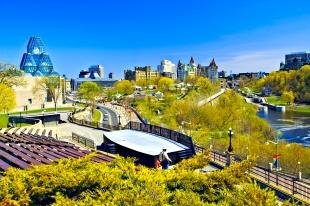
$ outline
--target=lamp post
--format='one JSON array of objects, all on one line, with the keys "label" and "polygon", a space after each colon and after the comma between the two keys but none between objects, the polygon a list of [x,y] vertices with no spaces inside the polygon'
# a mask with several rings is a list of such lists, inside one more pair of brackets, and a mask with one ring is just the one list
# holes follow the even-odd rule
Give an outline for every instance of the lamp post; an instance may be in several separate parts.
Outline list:
[{"label": "lamp post", "polygon": [[122,116],[118,115],[119,125],[120,127],[121,123],[121,119],[120,121],[121,117]]},{"label": "lamp post", "polygon": [[301,180],[302,178],[301,166],[301,162],[299,160],[297,164],[298,164],[298,180]]},{"label": "lamp post", "polygon": [[234,133],[233,134],[232,128],[229,128],[228,133],[230,139],[229,144],[229,146],[226,153],[226,166],[230,166],[231,162],[232,162],[233,150],[232,141],[232,137]]},{"label": "lamp post", "polygon": [[232,153],[233,152],[232,141],[232,137],[234,133],[233,134],[232,128],[229,128],[228,133],[230,139],[229,143],[228,152]]}]

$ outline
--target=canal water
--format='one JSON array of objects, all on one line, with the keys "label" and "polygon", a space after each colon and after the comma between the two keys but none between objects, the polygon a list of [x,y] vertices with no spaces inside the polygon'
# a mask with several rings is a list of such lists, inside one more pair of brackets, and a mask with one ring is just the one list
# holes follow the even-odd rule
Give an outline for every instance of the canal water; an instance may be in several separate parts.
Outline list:
[{"label": "canal water", "polygon": [[258,116],[262,118],[266,119],[273,128],[278,130],[282,132],[282,137],[280,137],[288,142],[292,142],[302,144],[305,146],[310,147],[310,114],[297,113],[291,112],[283,112],[285,113],[268,110],[268,112],[266,112],[262,110],[258,112]]}]

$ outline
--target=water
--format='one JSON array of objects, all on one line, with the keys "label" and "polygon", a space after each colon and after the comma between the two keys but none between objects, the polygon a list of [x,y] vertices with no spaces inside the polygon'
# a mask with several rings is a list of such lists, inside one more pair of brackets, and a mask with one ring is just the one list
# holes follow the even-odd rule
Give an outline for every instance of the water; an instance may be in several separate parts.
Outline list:
[{"label": "water", "polygon": [[260,111],[258,112],[258,116],[262,118],[266,119],[273,128],[278,130],[282,132],[282,137],[280,137],[288,142],[292,142],[302,144],[305,146],[310,147],[310,114],[306,114],[290,112],[285,112],[285,113],[268,110],[268,112]]}]

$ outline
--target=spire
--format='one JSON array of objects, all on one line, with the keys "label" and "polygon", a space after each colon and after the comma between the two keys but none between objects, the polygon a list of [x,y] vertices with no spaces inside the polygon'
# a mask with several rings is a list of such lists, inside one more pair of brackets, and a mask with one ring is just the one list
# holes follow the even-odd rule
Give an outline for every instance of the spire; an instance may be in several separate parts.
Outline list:
[{"label": "spire", "polygon": [[191,57],[190,62],[190,64],[194,64],[195,62],[193,58],[194,57]]},{"label": "spire", "polygon": [[181,61],[179,59],[178,63],[178,67],[182,65]]},{"label": "spire", "polygon": [[212,61],[211,61],[209,66],[215,66],[216,67],[217,66],[213,57]]}]

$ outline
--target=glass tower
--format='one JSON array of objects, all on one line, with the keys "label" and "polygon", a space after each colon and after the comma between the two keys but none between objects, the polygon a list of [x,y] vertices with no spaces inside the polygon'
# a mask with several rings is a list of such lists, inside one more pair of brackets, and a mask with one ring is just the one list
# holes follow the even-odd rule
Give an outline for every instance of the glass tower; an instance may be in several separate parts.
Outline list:
[{"label": "glass tower", "polygon": [[20,64],[20,68],[26,73],[30,74],[33,76],[59,76],[59,74],[53,70],[53,65],[49,56],[45,51],[45,47],[40,37],[30,37],[27,47],[27,53],[24,53]]}]

